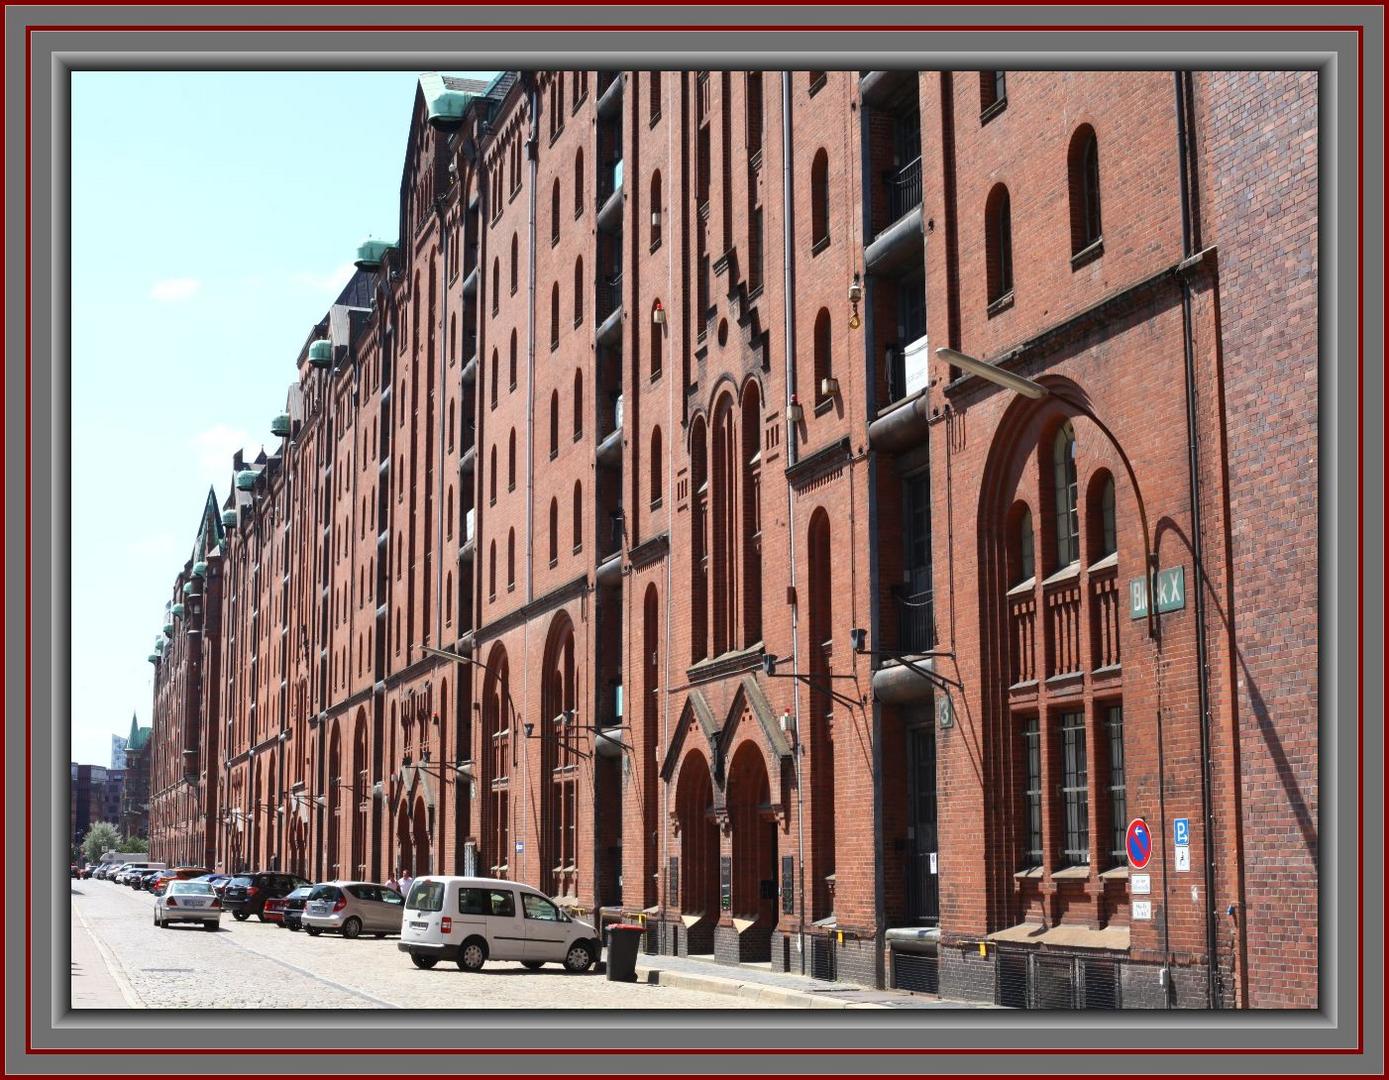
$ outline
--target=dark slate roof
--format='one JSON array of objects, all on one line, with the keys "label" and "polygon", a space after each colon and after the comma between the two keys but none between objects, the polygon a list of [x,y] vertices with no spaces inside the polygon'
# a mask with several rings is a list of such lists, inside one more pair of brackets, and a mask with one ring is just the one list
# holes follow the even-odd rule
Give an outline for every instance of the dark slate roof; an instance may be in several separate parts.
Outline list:
[{"label": "dark slate roof", "polygon": [[446,89],[468,93],[481,94],[487,90],[488,84],[484,81],[460,78],[456,76],[441,75]]},{"label": "dark slate roof", "polygon": [[497,75],[487,87],[484,95],[495,102],[501,102],[509,92],[514,84],[518,81],[520,73],[516,71],[503,71]]},{"label": "dark slate roof", "polygon": [[355,307],[371,308],[374,288],[375,273],[359,269],[354,272],[352,277],[337,298],[334,304]]}]

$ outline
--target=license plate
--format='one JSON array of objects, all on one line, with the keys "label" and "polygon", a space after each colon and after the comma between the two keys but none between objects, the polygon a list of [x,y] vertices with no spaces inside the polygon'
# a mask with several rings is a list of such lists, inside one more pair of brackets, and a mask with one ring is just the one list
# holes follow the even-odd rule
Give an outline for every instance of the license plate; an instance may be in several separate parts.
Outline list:
[{"label": "license plate", "polygon": [[412,921],[410,924],[412,928],[422,930],[427,930],[429,925],[428,922]]}]

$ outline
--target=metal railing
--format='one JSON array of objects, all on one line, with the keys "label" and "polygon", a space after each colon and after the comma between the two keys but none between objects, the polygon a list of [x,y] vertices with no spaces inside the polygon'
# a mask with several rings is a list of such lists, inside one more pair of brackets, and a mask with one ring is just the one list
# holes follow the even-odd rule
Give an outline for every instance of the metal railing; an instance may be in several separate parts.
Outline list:
[{"label": "metal railing", "polygon": [[914,654],[926,653],[934,649],[936,644],[933,604],[933,594],[931,589],[908,594],[905,587],[900,586],[893,590],[898,613],[898,650],[903,653]]},{"label": "metal railing", "polygon": [[886,190],[888,210],[888,225],[893,224],[909,211],[921,204],[922,198],[922,184],[921,161],[919,156],[913,161],[897,169],[884,174],[883,179]]},{"label": "metal railing", "polygon": [[595,311],[597,324],[601,325],[612,313],[620,308],[622,303],[622,274],[620,272],[610,277],[600,277],[596,286]]},{"label": "metal railing", "polygon": [[601,209],[614,192],[623,186],[623,159],[619,157],[613,161],[600,165],[598,171],[596,198],[596,208]]}]

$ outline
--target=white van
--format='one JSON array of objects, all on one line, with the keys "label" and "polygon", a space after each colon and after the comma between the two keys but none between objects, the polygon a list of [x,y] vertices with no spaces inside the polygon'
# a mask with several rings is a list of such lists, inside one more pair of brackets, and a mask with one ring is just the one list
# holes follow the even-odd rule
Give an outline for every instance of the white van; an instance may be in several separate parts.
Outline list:
[{"label": "white van", "polygon": [[399,950],[409,953],[416,968],[432,969],[440,959],[454,960],[463,971],[477,972],[488,959],[518,961],[534,971],[547,962],[561,963],[569,972],[586,972],[600,957],[601,944],[594,926],[566,915],[548,898],[531,886],[504,880],[433,875],[415,880],[403,912]]}]

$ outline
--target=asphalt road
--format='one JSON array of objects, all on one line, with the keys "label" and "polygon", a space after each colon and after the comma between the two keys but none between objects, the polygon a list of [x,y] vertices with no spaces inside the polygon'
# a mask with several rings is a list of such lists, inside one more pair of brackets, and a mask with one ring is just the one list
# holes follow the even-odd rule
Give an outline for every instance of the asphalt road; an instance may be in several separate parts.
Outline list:
[{"label": "asphalt road", "polygon": [[226,916],[216,934],[195,925],[153,926],[153,897],[106,881],[72,881],[73,1007],[148,1008],[540,1008],[705,1009],[772,1008],[737,996],[655,985],[614,983],[594,972],[573,976],[554,964],[532,973],[518,963],[493,962],[472,976],[442,962],[432,971],[417,970],[397,947],[397,937],[346,939],[326,934],[313,938],[253,918],[241,924]]}]

